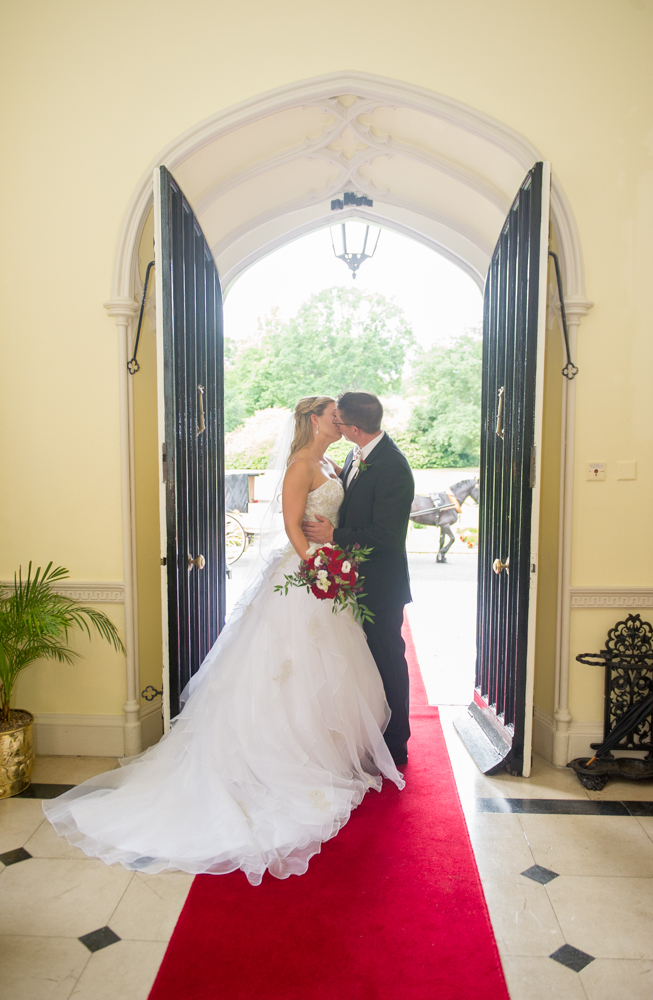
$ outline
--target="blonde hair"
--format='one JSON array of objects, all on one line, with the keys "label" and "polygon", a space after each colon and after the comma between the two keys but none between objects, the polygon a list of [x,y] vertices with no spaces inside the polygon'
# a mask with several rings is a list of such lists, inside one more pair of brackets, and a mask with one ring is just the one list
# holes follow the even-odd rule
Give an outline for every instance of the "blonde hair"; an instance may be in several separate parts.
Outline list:
[{"label": "blonde hair", "polygon": [[327,406],[335,401],[331,396],[310,396],[300,399],[296,405],[294,413],[295,423],[294,433],[287,461],[288,466],[296,453],[310,443],[313,438],[311,415],[322,416]]}]

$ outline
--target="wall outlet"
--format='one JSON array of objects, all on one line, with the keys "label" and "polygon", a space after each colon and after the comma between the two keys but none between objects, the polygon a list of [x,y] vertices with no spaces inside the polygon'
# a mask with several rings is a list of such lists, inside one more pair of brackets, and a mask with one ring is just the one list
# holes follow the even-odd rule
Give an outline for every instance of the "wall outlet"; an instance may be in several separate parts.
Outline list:
[{"label": "wall outlet", "polygon": [[635,480],[637,477],[637,461],[619,461],[617,464],[617,480]]},{"label": "wall outlet", "polygon": [[606,477],[606,467],[605,463],[591,462],[587,464],[586,471],[586,480],[604,481]]}]

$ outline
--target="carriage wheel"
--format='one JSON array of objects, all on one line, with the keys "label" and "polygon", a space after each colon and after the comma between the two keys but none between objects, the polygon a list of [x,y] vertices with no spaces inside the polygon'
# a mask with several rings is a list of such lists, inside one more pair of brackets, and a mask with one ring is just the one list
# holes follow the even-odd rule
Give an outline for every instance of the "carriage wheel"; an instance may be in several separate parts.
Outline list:
[{"label": "carriage wheel", "polygon": [[241,523],[231,514],[226,514],[225,519],[225,539],[226,559],[227,565],[231,565],[237,561],[246,549],[248,541],[247,535]]}]

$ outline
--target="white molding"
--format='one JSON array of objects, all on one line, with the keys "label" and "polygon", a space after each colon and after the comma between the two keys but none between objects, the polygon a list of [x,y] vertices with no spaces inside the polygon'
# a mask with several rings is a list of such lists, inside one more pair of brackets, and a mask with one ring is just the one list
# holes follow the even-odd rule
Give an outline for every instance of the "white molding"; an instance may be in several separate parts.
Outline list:
[{"label": "white molding", "polygon": [[[77,581],[72,580],[60,582],[52,587],[53,591],[73,600],[82,601],[90,604],[111,603],[120,604],[124,602],[125,587],[123,581]],[[14,585],[13,581],[0,581],[0,588],[7,588],[12,589]]]},{"label": "white molding", "polygon": [[34,726],[34,745],[36,755],[95,756],[120,757],[124,755],[124,729],[125,717],[121,715],[36,714]]},{"label": "white molding", "polygon": [[[112,280],[112,298],[105,306],[116,319],[120,335],[121,447],[123,470],[123,544],[126,586],[125,599],[127,650],[127,728],[136,726],[137,659],[135,654],[132,588],[132,518],[129,471],[130,463],[128,391],[126,370],[128,335],[131,318],[138,309],[134,296],[140,235],[152,202],[152,178],[155,168],[164,163],[172,172],[192,154],[229,132],[281,111],[328,101],[332,112],[345,120],[349,112],[334,99],[343,94],[355,95],[358,109],[367,101],[369,105],[411,108],[449,123],[498,147],[525,172],[538,160],[545,158],[526,137],[494,118],[449,97],[399,81],[358,72],[348,71],[300,81],[259,95],[209,117],[172,140],[146,168],[133,193],[120,230]],[[573,489],[575,382],[564,385],[563,399],[560,556],[561,572],[557,634],[555,698],[556,739],[560,748],[554,755],[559,764],[566,742],[571,715],[568,708],[571,545]],[[558,241],[572,357],[576,357],[576,335],[579,321],[592,305],[585,297],[582,250],[575,218],[558,178],[553,175],[551,197],[551,219]],[[366,187],[358,171],[359,161],[355,156],[351,164],[325,151],[347,176],[357,176],[356,186]],[[398,208],[421,214],[442,225],[446,221],[425,209],[396,199]],[[281,216],[299,208],[300,204],[279,206],[271,215]],[[443,159],[433,167],[456,172],[456,166]],[[325,191],[304,200],[310,204],[325,198]],[[406,155],[406,151],[388,147],[388,155]],[[458,169],[457,178],[465,184],[471,180]],[[496,205],[496,196],[485,190],[484,196]],[[254,221],[259,227],[265,223],[266,214]],[[478,234],[471,242],[481,250]],[[237,237],[236,231],[228,237],[232,244]],[[454,229],[469,240],[458,225]],[[383,192],[373,193],[382,202]],[[139,740],[134,727],[133,744]],[[478,184],[470,185],[470,190],[479,190]],[[237,264],[231,261],[231,270],[237,270]],[[245,255],[251,261],[251,248]],[[244,227],[251,231],[252,221]]]},{"label": "white molding", "polygon": [[603,736],[603,720],[571,721],[564,733],[564,755],[559,744],[557,748],[560,757],[559,761],[554,759],[554,748],[556,748],[556,736],[560,735],[556,730],[556,720],[549,714],[535,706],[533,713],[533,751],[556,766],[564,767],[569,760],[581,757],[588,757],[594,753],[589,744],[602,742]]},{"label": "white molding", "polygon": [[638,587],[622,588],[587,587],[572,587],[570,590],[571,608],[593,608],[597,609],[606,608],[653,608],[653,588],[642,588]]},{"label": "white molding", "polygon": [[[125,753],[125,716],[121,714],[113,715],[53,714],[35,714],[34,731],[35,752],[39,755],[93,756],[122,757]],[[143,750],[157,743],[163,732],[161,713],[161,699],[159,695],[152,703],[142,705],[139,713],[143,736]]]},{"label": "white molding", "polygon": [[[163,163],[172,171],[194,153],[223,135],[259,119],[298,106],[306,106],[327,101],[332,113],[337,113],[342,122],[348,117],[346,109],[340,107],[334,112],[335,98],[340,94],[354,94],[364,100],[356,102],[358,115],[363,101],[372,106],[408,107],[441,119],[483,139],[501,149],[526,172],[537,159],[544,158],[530,141],[502,122],[447,96],[399,81],[353,71],[348,71],[301,81],[270,91],[222,111],[196,124],[170,142],[148,166],[140,178],[126,211],[119,237],[112,283],[113,300],[134,301],[134,261],[143,224],[152,202],[152,170]],[[552,190],[552,217],[559,238],[566,296],[584,296],[584,280],[580,242],[575,220],[561,186],[554,175]],[[469,182],[466,172],[452,163],[434,159],[434,166],[456,173],[463,184]],[[408,150],[392,147],[387,150],[407,155]],[[485,196],[496,201],[497,193],[485,191]],[[477,181],[473,187],[480,191]]]},{"label": "white molding", "polygon": [[233,284],[240,275],[260,259],[269,255],[278,249],[310,233],[333,226],[335,222],[340,223],[353,219],[368,222],[405,236],[429,248],[457,266],[472,279],[483,295],[485,281],[485,277],[465,259],[442,243],[406,225],[378,213],[374,214],[357,207],[340,211],[335,219],[332,215],[314,218],[270,240],[264,245],[242,257],[238,262],[222,272],[223,293],[226,298]]},{"label": "white molding", "polygon": [[142,749],[144,750],[157,743],[163,734],[162,701],[161,696],[156,696],[152,702],[141,706],[140,713],[140,718],[142,733]]}]

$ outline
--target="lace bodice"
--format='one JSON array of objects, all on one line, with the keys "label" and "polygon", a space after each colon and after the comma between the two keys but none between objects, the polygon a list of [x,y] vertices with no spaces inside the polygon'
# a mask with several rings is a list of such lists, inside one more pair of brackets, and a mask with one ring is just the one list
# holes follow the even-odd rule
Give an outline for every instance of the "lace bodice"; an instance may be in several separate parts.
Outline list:
[{"label": "lace bodice", "polygon": [[315,514],[328,518],[334,527],[338,527],[338,514],[344,498],[344,487],[339,479],[330,479],[308,494],[305,515],[305,520],[315,520]]}]

